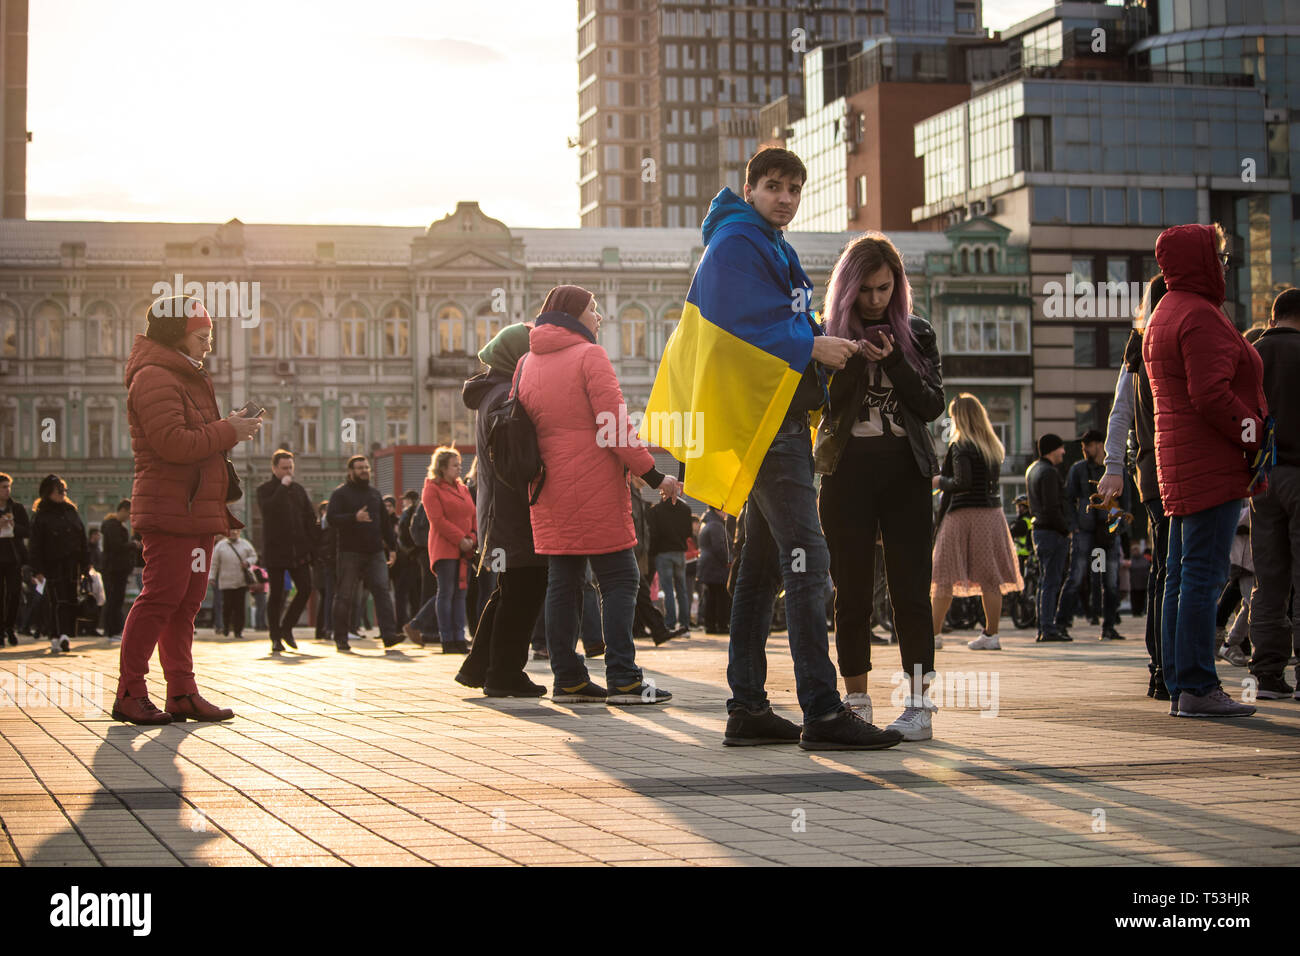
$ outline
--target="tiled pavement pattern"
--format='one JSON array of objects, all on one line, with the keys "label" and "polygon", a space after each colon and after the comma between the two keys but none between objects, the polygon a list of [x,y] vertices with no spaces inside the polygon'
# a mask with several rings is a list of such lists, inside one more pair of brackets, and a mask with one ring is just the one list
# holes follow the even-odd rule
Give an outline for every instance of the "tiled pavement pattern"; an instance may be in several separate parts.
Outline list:
[{"label": "tiled pavement pattern", "polygon": [[[973,707],[945,707],[936,718],[936,740],[871,753],[811,754],[794,747],[723,748],[726,640],[698,635],[657,648],[639,642],[639,661],[675,697],[668,706],[619,708],[483,698],[450,679],[463,658],[412,648],[386,654],[372,641],[359,642],[355,657],[338,657],[331,646],[300,638],[301,652],[271,658],[266,639],[227,640],[202,631],[194,649],[201,688],[209,699],[237,709],[231,723],[140,729],[72,707],[0,707],[0,862],[40,865],[693,864],[933,865],[1294,864],[1300,853],[1300,701],[1260,702],[1259,717],[1231,722],[1169,718],[1167,704],[1148,701],[1140,622],[1124,621],[1127,642],[1034,645],[1028,632],[1004,632],[1002,652],[969,652],[956,634],[937,655],[941,671],[997,673],[998,716],[985,718]],[[25,638],[18,647],[0,649],[0,673],[103,673],[105,707],[112,703],[117,653],[103,640],[76,641],[73,654],[54,656]],[[779,711],[796,716],[790,658],[783,634],[769,642],[769,690]],[[897,646],[875,646],[872,693],[880,725],[897,715],[890,699]],[[1237,697],[1245,671],[1221,662],[1220,674]],[[528,668],[550,687],[545,661]]]}]

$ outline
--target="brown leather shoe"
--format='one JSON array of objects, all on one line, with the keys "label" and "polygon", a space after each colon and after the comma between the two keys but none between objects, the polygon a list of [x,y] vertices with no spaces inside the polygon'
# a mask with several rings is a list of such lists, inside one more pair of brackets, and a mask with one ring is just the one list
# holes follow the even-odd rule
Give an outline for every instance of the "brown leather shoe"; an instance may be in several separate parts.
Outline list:
[{"label": "brown leather shoe", "polygon": [[195,692],[194,694],[180,695],[169,698],[165,708],[174,722],[182,722],[188,719],[199,721],[221,721],[233,718],[234,714],[230,708],[220,708],[208,702]]},{"label": "brown leather shoe", "polygon": [[411,623],[407,623],[403,628],[403,635],[414,644],[419,647],[425,647],[425,642],[423,636],[418,628],[414,627]]},{"label": "brown leather shoe", "polygon": [[113,719],[140,725],[164,725],[173,722],[172,715],[157,708],[147,695],[137,697],[116,698],[111,714]]}]

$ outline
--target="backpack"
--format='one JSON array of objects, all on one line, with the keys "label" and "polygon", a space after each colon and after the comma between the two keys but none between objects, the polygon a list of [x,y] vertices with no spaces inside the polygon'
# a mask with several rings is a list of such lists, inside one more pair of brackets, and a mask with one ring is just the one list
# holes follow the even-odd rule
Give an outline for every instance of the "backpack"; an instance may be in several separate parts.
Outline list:
[{"label": "backpack", "polygon": [[518,364],[508,400],[487,414],[487,453],[497,479],[508,488],[527,497],[530,506],[536,503],[545,481],[545,467],[542,461],[535,427],[516,394],[523,365],[528,356],[524,355]]},{"label": "backpack", "polygon": [[428,538],[431,528],[422,502],[417,505],[410,522],[409,534],[416,549],[428,549]]}]

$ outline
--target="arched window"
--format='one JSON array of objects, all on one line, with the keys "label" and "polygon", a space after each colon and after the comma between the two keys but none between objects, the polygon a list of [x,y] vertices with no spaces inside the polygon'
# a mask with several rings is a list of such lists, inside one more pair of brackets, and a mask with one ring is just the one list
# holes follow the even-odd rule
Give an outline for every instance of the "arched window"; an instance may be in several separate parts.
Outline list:
[{"label": "arched window", "polygon": [[458,306],[449,304],[438,309],[435,321],[435,333],[439,354],[446,355],[463,355],[465,351],[465,314]]},{"label": "arched window", "polygon": [[7,302],[0,302],[0,358],[17,358],[18,348],[19,310],[12,304]]},{"label": "arched window", "polygon": [[33,315],[34,337],[34,355],[39,358],[62,358],[64,354],[64,319],[62,310],[53,302],[46,302],[39,305]]},{"label": "arched window", "polygon": [[647,324],[647,314],[645,309],[635,304],[624,308],[620,314],[619,319],[621,342],[621,355],[625,358],[647,358],[646,342]]},{"label": "arched window", "polygon": [[315,304],[308,302],[300,302],[289,311],[290,332],[292,339],[292,352],[295,357],[313,358],[319,355],[318,340],[321,312]]},{"label": "arched window", "polygon": [[87,358],[118,358],[118,350],[116,338],[116,311],[108,302],[96,301],[86,311],[85,340],[85,354]]},{"label": "arched window", "polygon": [[368,355],[367,340],[367,326],[368,314],[362,304],[354,299],[345,303],[339,310],[341,342],[341,355],[345,358],[360,358]]},{"label": "arched window", "polygon": [[494,312],[490,303],[479,308],[475,318],[476,336],[476,347],[481,350],[506,324],[506,314]]},{"label": "arched window", "polygon": [[384,357],[391,358],[405,358],[410,356],[410,311],[404,303],[394,301],[383,310],[382,317]]},{"label": "arched window", "polygon": [[[259,323],[247,330],[248,355],[257,358],[273,357],[275,353],[274,332],[276,320],[272,316],[266,303],[262,303]],[[268,433],[267,423],[264,416],[264,425],[258,436]]]}]

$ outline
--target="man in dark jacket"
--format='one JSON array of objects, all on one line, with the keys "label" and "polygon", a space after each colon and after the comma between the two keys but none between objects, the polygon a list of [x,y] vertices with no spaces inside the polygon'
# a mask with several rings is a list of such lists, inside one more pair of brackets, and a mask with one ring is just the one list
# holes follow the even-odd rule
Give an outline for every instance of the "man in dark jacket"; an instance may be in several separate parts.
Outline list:
[{"label": "man in dark jacket", "polygon": [[690,629],[690,595],[687,589],[685,571],[685,553],[687,549],[687,539],[692,536],[692,513],[689,505],[679,499],[661,501],[649,510],[649,532],[654,545],[653,560],[659,576],[659,584],[664,596],[666,626],[674,636],[686,635]]},{"label": "man in dark jacket", "polygon": [[1058,629],[1056,616],[1067,552],[1069,521],[1065,510],[1064,483],[1058,469],[1064,455],[1064,441],[1057,435],[1048,432],[1038,439],[1039,458],[1027,469],[1026,478],[1030,509],[1034,520],[1032,536],[1041,571],[1038,599],[1038,642],[1071,641],[1072,637]]},{"label": "man in dark jacket", "polygon": [[[293,481],[295,462],[292,452],[279,448],[272,456],[272,477],[257,488],[257,497],[262,517],[263,534],[262,563],[269,575],[269,592],[267,610],[272,651],[281,651],[284,645],[298,649],[292,630],[309,601],[312,590],[311,564],[319,528],[310,497],[303,486]],[[284,607],[286,571],[291,579],[296,592],[286,611]]]},{"label": "man in dark jacket", "polygon": [[318,595],[315,624],[315,639],[319,641],[330,640],[332,631],[332,607],[335,588],[337,557],[337,532],[326,520],[328,501],[320,501],[317,506],[316,513],[319,532],[313,553],[312,579]]},{"label": "man in dark jacket", "polygon": [[118,502],[116,511],[105,518],[101,525],[103,538],[105,602],[102,623],[104,634],[111,640],[120,638],[124,621],[123,610],[126,583],[135,566],[136,550],[133,546],[127,526],[130,516],[130,499],[123,499]]},{"label": "man in dark jacket", "polygon": [[11,497],[12,480],[9,474],[0,473],[0,640],[6,640],[11,646],[18,644],[15,629],[22,583],[21,570],[28,560],[26,541],[30,533],[30,527],[28,515],[24,507]]},{"label": "man in dark jacket", "polygon": [[535,553],[527,495],[508,488],[498,479],[488,451],[488,418],[509,399],[516,369],[529,350],[529,326],[519,323],[505,327],[478,354],[488,370],[466,381],[461,394],[465,405],[476,412],[476,446],[484,452],[477,457],[477,494],[475,502],[483,566],[497,572],[496,585],[483,610],[470,653],[455,680],[469,687],[483,687],[488,697],[536,697],[544,695],[545,688],[532,682],[523,670],[528,660],[529,641],[547,595],[548,559]]},{"label": "man in dark jacket", "polygon": [[398,631],[389,586],[388,567],[384,552],[397,550],[395,535],[385,519],[386,508],[381,493],[370,484],[371,468],[365,456],[357,455],[349,459],[347,480],[335,489],[330,498],[326,519],[337,532],[337,579],[332,618],[338,652],[349,653],[348,634],[358,582],[362,582],[372,595],[384,648],[390,648],[405,640]]},{"label": "man in dark jacket", "polygon": [[[1102,612],[1102,639],[1123,639],[1116,630],[1118,598],[1118,568],[1121,557],[1119,536],[1109,532],[1104,517],[1089,508],[1090,498],[1106,471],[1104,441],[1105,437],[1098,429],[1089,429],[1080,439],[1084,457],[1072,465],[1066,478],[1064,495],[1071,533],[1068,581],[1063,589],[1056,615],[1056,631],[1068,634],[1079,597],[1080,589],[1086,578],[1091,585],[1093,613]],[[1103,549],[1104,567],[1101,572],[1091,571],[1094,547]],[[1121,488],[1118,504],[1121,510],[1128,511],[1127,492]]]},{"label": "man in dark jacket", "polygon": [[707,634],[726,633],[730,615],[725,586],[730,565],[729,544],[724,515],[717,509],[707,505],[701,524],[700,534],[698,539],[700,551],[696,577],[704,589],[704,609],[702,613]]},{"label": "man in dark jacket", "polygon": [[[1258,696],[1268,700],[1299,693],[1285,681],[1284,668],[1293,651],[1293,627],[1287,616],[1288,598],[1293,588],[1300,589],[1300,480],[1300,332],[1300,289],[1289,289],[1275,298],[1268,330],[1254,343],[1263,361],[1263,387],[1270,412],[1274,416],[1277,459],[1268,480],[1268,491],[1251,499],[1251,552],[1257,580],[1250,601],[1250,639],[1254,649],[1249,668],[1258,681]],[[1296,682],[1300,686],[1300,667],[1296,670]]]}]

